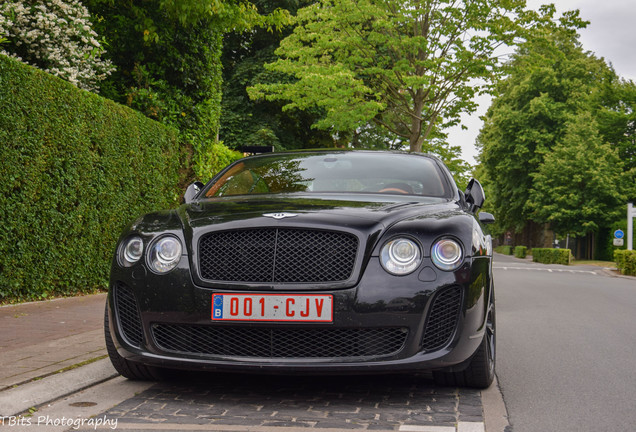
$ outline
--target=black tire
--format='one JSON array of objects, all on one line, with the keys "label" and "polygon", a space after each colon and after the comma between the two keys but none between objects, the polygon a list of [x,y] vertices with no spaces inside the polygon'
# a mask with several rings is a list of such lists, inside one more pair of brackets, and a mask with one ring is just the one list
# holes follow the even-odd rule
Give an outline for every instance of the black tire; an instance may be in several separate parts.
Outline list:
[{"label": "black tire", "polygon": [[113,366],[118,373],[126,378],[133,380],[152,381],[158,381],[163,379],[164,375],[164,371],[163,369],[127,360],[118,353],[110,333],[108,311],[107,307],[105,311],[104,323],[105,343],[110,360]]},{"label": "black tire", "polygon": [[461,371],[455,372],[448,372],[436,371],[432,374],[436,384],[445,386],[468,387],[483,389],[488,388],[493,382],[495,375],[496,351],[496,317],[494,295],[494,290],[491,290],[491,298],[489,306],[484,337],[478,349],[472,358],[467,368]]}]

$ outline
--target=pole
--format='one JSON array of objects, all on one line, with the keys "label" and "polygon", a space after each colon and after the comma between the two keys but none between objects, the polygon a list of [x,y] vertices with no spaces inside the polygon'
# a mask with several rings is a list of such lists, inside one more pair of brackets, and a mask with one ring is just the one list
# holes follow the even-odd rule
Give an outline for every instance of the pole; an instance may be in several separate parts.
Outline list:
[{"label": "pole", "polygon": [[627,212],[627,250],[633,250],[633,218],[634,216],[633,205],[632,203],[628,203]]}]

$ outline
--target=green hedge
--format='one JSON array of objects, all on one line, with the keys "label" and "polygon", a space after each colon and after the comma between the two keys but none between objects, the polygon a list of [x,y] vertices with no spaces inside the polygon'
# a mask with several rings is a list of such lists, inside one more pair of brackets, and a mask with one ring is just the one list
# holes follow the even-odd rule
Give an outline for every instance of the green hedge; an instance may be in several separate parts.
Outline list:
[{"label": "green hedge", "polygon": [[558,264],[569,265],[572,255],[570,249],[542,248],[533,248],[532,250],[533,262],[548,264]]},{"label": "green hedge", "polygon": [[495,252],[507,255],[512,255],[513,253],[513,247],[511,246],[497,246],[499,247],[495,247]]},{"label": "green hedge", "polygon": [[65,295],[91,291],[106,287],[111,258],[118,237],[123,226],[144,212],[175,205],[178,199],[180,178],[179,169],[184,157],[180,150],[174,131],[132,110],[90,93],[78,89],[69,83],[0,54],[0,301],[39,299],[52,295]]},{"label": "green hedge", "polygon": [[527,247],[525,246],[516,246],[514,249],[514,256],[518,258],[526,258],[527,254]]},{"label": "green hedge", "polygon": [[632,250],[614,250],[614,259],[616,263],[617,267],[621,273],[627,275],[636,276],[636,251]]}]

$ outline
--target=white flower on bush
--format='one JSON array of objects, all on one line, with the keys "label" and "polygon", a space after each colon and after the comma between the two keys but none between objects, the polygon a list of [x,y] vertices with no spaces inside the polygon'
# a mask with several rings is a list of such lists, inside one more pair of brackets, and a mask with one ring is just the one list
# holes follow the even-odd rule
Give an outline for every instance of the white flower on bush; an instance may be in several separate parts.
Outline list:
[{"label": "white flower on bush", "polygon": [[0,0],[0,46],[0,54],[9,55],[68,81],[83,89],[96,92],[99,88],[99,82],[106,78],[114,69],[110,61],[101,59],[104,49],[96,39],[97,35],[92,29],[88,10],[77,0]]}]

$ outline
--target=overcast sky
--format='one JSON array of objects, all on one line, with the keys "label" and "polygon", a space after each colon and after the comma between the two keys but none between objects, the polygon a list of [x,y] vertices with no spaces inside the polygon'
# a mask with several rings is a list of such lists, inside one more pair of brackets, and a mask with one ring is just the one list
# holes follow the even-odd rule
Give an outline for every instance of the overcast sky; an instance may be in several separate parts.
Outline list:
[{"label": "overcast sky", "polygon": [[[636,81],[636,3],[632,0],[553,0],[558,12],[562,12],[568,10],[579,9],[581,17],[590,23],[587,28],[580,31],[580,40],[585,50],[593,52],[597,57],[603,57],[607,62],[612,64],[618,75],[624,78]],[[483,122],[478,118],[485,113],[490,104],[490,98],[483,97],[479,100],[480,106],[478,111],[471,115],[463,117],[462,122],[469,130],[462,130],[458,127],[449,130],[449,144],[454,145],[460,145],[462,149],[462,157],[470,163],[474,165],[477,152],[474,143]],[[549,3],[549,1],[527,0],[528,7],[537,8],[542,4]]]}]

